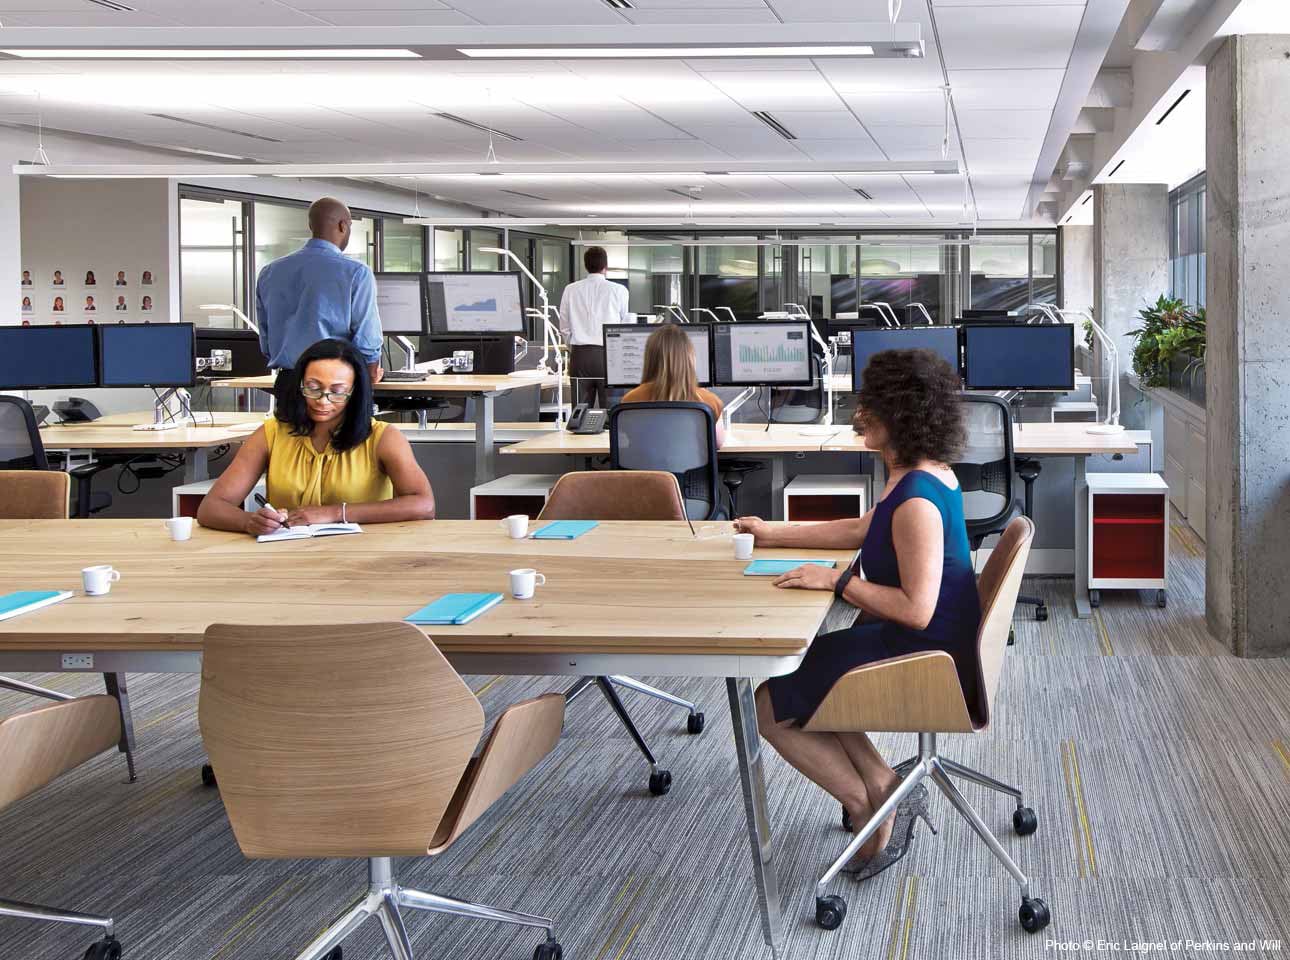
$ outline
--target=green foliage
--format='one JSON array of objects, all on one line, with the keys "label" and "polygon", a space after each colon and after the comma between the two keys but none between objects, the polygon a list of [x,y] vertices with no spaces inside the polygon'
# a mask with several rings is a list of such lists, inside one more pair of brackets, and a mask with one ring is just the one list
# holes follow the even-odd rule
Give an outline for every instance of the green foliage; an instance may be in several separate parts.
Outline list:
[{"label": "green foliage", "polygon": [[1133,355],[1133,369],[1146,387],[1163,387],[1168,385],[1170,363],[1176,356],[1203,362],[1206,348],[1206,318],[1204,308],[1191,309],[1183,300],[1171,299],[1161,295],[1158,300],[1140,311],[1141,327],[1128,333],[1136,340]]}]

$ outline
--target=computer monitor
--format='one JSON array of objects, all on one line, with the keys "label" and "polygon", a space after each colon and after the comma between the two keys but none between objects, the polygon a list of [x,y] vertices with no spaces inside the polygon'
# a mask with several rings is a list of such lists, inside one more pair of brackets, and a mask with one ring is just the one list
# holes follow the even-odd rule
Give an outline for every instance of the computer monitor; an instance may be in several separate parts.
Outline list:
[{"label": "computer monitor", "polygon": [[382,272],[375,274],[376,284],[376,300],[383,334],[419,336],[427,333],[425,318],[425,293],[423,276],[418,274]]},{"label": "computer monitor", "polygon": [[1074,389],[1075,330],[1072,324],[993,324],[963,327],[965,386],[971,390],[1069,391]]},{"label": "computer monitor", "polygon": [[525,329],[518,272],[434,272],[426,274],[426,295],[431,335],[443,337],[469,337],[523,334]]},{"label": "computer monitor", "polygon": [[896,329],[874,328],[852,330],[852,390],[858,393],[862,386],[864,370],[869,361],[875,354],[888,350],[915,349],[927,349],[941,356],[957,374],[960,370],[958,329],[954,327],[921,327]]},{"label": "computer monitor", "polygon": [[89,324],[0,326],[0,389],[15,390],[57,389],[79,387],[94,387],[98,385],[96,360],[97,344],[94,326]]},{"label": "computer monitor", "polygon": [[96,325],[99,336],[99,385],[103,387],[145,387],[149,388],[192,387],[195,382],[195,335],[193,323],[129,323]]},{"label": "computer monitor", "polygon": [[[607,386],[614,389],[635,387],[642,382],[646,342],[661,326],[621,325],[607,325],[603,327]],[[698,382],[705,387],[711,383],[711,325],[707,324],[676,325],[689,337],[694,350]]]},{"label": "computer monitor", "polygon": [[717,324],[713,326],[713,380],[717,386],[810,386],[813,381],[813,359],[812,340],[809,321],[768,321]]},{"label": "computer monitor", "polygon": [[960,321],[964,324],[995,324],[1011,322],[1010,313],[1005,309],[963,309],[961,313]]}]

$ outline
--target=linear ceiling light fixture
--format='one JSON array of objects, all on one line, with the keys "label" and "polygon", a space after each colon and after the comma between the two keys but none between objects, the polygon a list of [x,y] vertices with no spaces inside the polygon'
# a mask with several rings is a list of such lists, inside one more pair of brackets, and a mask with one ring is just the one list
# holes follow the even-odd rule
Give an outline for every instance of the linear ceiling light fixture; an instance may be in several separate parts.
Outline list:
[{"label": "linear ceiling light fixture", "polygon": [[512,142],[522,142],[522,138],[487,125],[483,124],[446,112],[436,112],[433,116],[464,126],[480,132]]},{"label": "linear ceiling light fixture", "polygon": [[116,2],[116,0],[86,0],[88,2],[115,12],[137,12],[137,8],[132,7],[125,4]]},{"label": "linear ceiling light fixture", "polygon": [[1127,158],[1117,163],[1113,169],[1108,173],[1108,178],[1113,177],[1125,163]]},{"label": "linear ceiling light fixture", "polygon": [[783,125],[780,121],[767,111],[751,111],[753,116],[768,127],[785,140],[793,141],[798,138]]},{"label": "linear ceiling light fixture", "polygon": [[155,113],[148,116],[156,118],[238,136],[270,143],[282,143],[282,140],[218,125],[184,118],[166,114]]},{"label": "linear ceiling light fixture", "polygon": [[499,192],[527,199],[546,202],[553,202],[551,198],[541,196],[534,194],[516,190],[503,188]]},{"label": "linear ceiling light fixture", "polygon": [[602,0],[610,8],[617,10],[634,9],[635,5],[627,0]]},{"label": "linear ceiling light fixture", "polygon": [[1190,93],[1191,88],[1184,90],[1182,93],[1156,122],[1157,126],[1163,124],[1170,115],[1183,101]]},{"label": "linear ceiling light fixture", "polygon": [[[872,57],[876,55],[875,46],[867,44],[846,45],[738,46],[659,46],[653,47],[613,46],[591,47],[461,47],[458,52],[467,57],[478,59],[621,59],[676,58],[777,57]],[[906,48],[901,56],[920,57],[922,53],[920,46]]]},{"label": "linear ceiling light fixture", "polygon": [[175,60],[180,59],[234,60],[277,60],[300,59],[327,60],[414,59],[420,59],[420,54],[405,48],[354,48],[44,48],[12,48],[0,49],[0,54],[21,59],[74,60],[107,59]]}]

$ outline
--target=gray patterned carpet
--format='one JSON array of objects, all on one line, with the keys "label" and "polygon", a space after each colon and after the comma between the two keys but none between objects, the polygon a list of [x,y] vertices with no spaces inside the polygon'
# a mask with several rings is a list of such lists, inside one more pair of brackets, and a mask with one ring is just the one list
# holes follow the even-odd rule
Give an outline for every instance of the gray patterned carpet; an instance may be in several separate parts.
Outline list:
[{"label": "gray patterned carpet", "polygon": [[[1203,559],[1193,538],[1176,530],[1169,608],[1160,611],[1135,594],[1108,594],[1093,621],[1074,620],[1067,583],[1051,580],[1027,585],[1047,596],[1052,619],[1042,624],[1017,616],[1017,645],[1009,651],[995,723],[984,736],[944,738],[944,754],[1024,787],[1041,820],[1038,833],[1025,839],[1012,834],[1010,802],[968,785],[963,788],[1051,906],[1055,919],[1045,935],[1028,936],[1017,926],[1017,889],[940,796],[932,795],[940,837],[923,832],[906,861],[870,882],[836,881],[851,910],[840,931],[822,932],[812,922],[815,874],[845,843],[835,804],[771,754],[768,776],[781,871],[788,958],[866,960],[1042,958],[1073,955],[1048,941],[1074,941],[1080,955],[1112,956],[1085,939],[1113,941],[1125,956],[1134,941],[1166,941],[1158,955],[1213,958],[1217,951],[1185,942],[1282,941],[1280,948],[1256,943],[1244,956],[1279,956],[1290,945],[1290,661],[1241,661],[1228,656],[1206,637],[1203,618]],[[767,958],[753,904],[747,846],[724,688],[719,682],[662,682],[703,702],[710,723],[702,737],[686,735],[683,714],[628,694],[643,729],[677,780],[670,796],[650,796],[642,763],[601,700],[590,693],[571,706],[565,741],[549,759],[440,859],[399,862],[400,880],[409,886],[555,916],[566,956],[578,960]],[[196,771],[204,756],[196,731],[196,677],[132,676],[142,780],[127,786],[122,758],[108,754],[0,814],[0,896],[112,913],[129,960],[290,960],[365,882],[364,864],[349,862],[252,862],[240,856],[215,791],[202,788]],[[413,914],[408,925],[420,958],[529,958],[538,935],[485,923]],[[87,931],[0,919],[0,958],[74,960],[94,938]],[[554,685],[544,678],[468,677],[489,711]],[[376,925],[346,943],[346,958],[384,957]],[[94,677],[42,676],[34,680],[73,692],[98,691]],[[894,760],[912,752],[912,736],[881,739]],[[32,703],[0,690],[0,716]]]}]

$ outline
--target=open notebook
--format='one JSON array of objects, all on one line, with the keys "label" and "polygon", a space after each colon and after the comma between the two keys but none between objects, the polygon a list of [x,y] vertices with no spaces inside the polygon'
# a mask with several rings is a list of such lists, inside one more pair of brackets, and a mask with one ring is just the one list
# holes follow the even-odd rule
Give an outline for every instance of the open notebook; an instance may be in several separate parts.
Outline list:
[{"label": "open notebook", "polygon": [[361,527],[356,523],[347,523],[334,522],[309,525],[299,525],[282,528],[271,534],[257,536],[257,542],[271,542],[363,533]]}]

